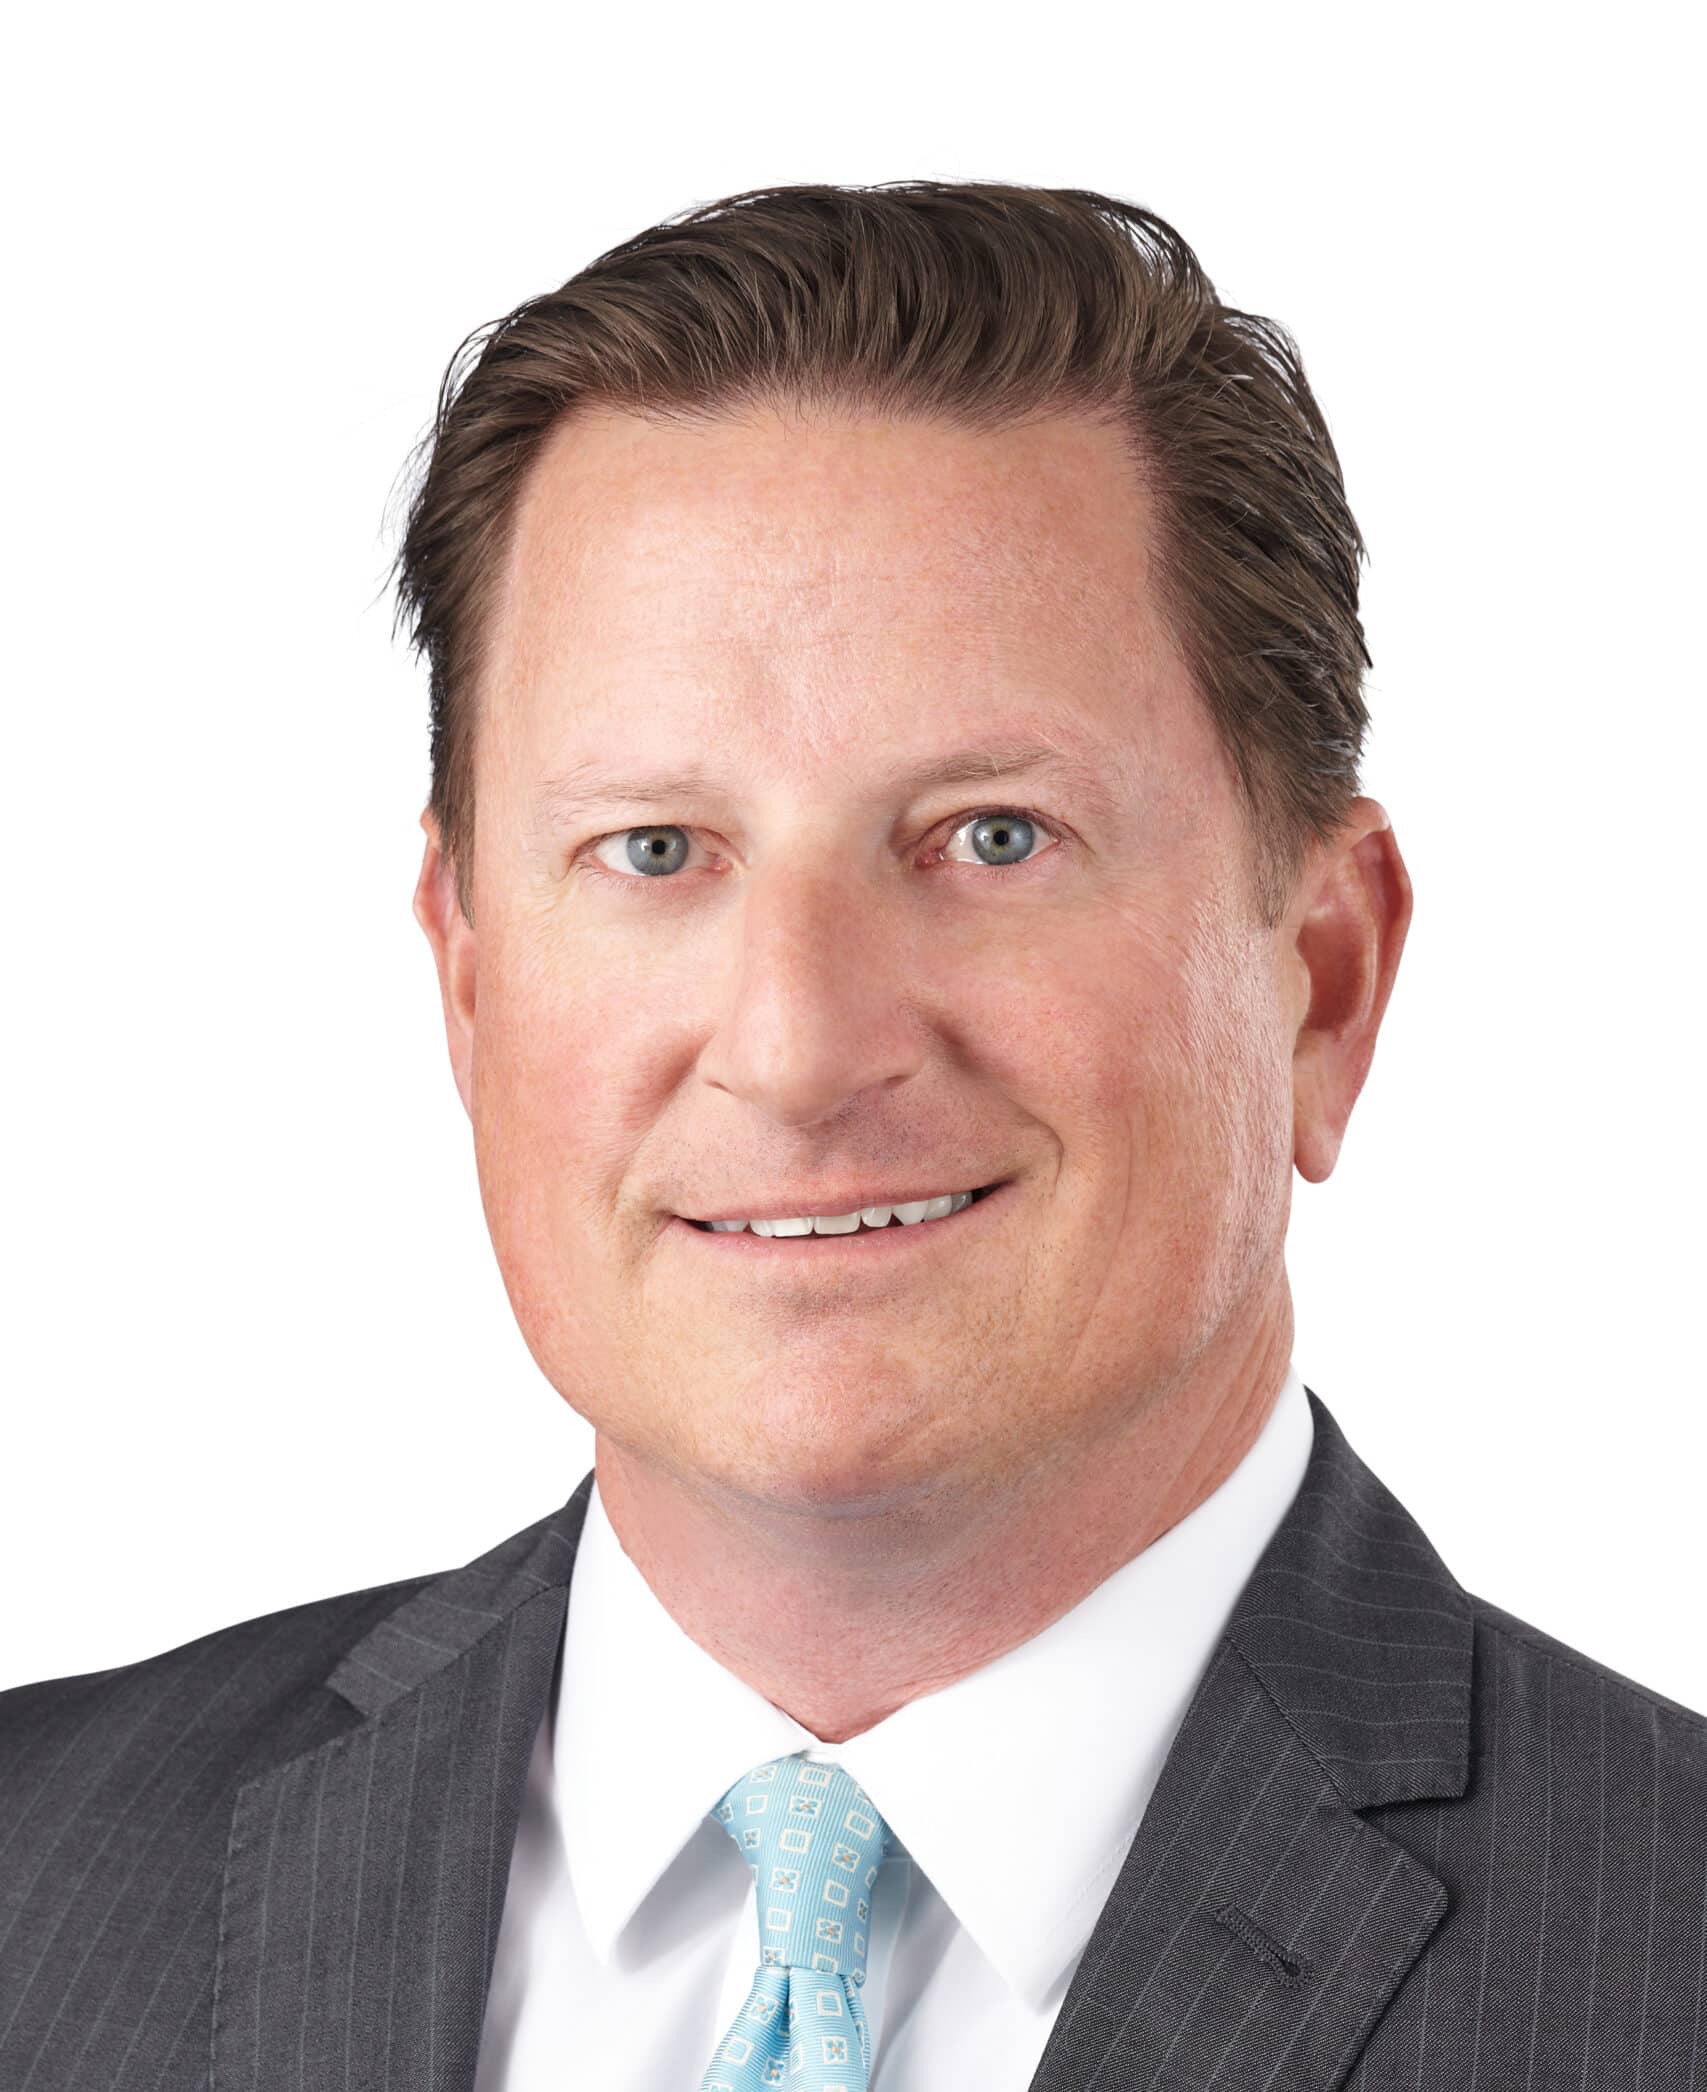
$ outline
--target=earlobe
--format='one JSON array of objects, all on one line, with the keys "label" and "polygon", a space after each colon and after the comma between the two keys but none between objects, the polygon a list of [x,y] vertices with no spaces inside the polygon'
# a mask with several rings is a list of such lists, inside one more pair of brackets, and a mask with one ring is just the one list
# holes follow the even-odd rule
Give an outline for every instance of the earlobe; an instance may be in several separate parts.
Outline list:
[{"label": "earlobe", "polygon": [[1307,1004],[1297,1031],[1294,1050],[1294,1164],[1306,1181],[1323,1182],[1335,1167],[1351,1114],[1367,1076],[1411,918],[1413,889],[1386,812],[1373,800],[1359,797],[1312,883],[1312,894],[1297,924],[1296,950],[1307,986]]},{"label": "earlobe", "polygon": [[454,865],[443,855],[436,823],[429,810],[420,819],[427,838],[412,908],[432,949],[439,980],[448,1047],[455,1081],[466,1111],[473,1117],[472,1086],[477,969],[474,932],[461,911]]}]

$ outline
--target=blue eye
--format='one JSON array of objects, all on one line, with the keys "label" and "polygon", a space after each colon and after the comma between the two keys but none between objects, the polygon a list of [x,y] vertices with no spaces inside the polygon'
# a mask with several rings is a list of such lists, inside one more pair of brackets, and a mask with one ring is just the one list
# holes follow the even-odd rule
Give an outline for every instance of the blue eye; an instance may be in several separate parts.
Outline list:
[{"label": "blue eye", "polygon": [[[679,871],[688,857],[690,831],[677,823],[632,827],[595,838],[587,850],[600,870],[616,878],[654,878]],[[963,819],[949,837],[949,844],[933,855],[941,856],[963,834],[971,837],[971,846],[981,854],[971,859],[949,858],[948,862],[977,864],[992,870],[1016,868],[1032,861],[1034,844],[1043,836],[1058,842],[1057,832],[1025,812],[1001,808]],[[618,846],[623,870],[598,854],[610,846]]]},{"label": "blue eye", "polygon": [[970,835],[975,848],[996,853],[993,857],[973,860],[999,870],[1031,859],[1011,854],[1026,852],[1045,830],[1029,816],[1019,812],[1004,810],[982,814],[963,824],[950,839],[951,843],[962,834]]},{"label": "blue eye", "polygon": [[653,876],[677,870],[686,855],[685,830],[674,826],[631,828],[607,840],[619,840],[625,845],[625,855],[630,865],[644,876]]}]

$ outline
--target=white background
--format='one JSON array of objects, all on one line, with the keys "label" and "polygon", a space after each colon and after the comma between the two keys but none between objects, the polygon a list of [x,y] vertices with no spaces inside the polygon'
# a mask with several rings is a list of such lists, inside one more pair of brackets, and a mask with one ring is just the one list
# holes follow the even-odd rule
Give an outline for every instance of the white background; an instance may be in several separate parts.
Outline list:
[{"label": "white background", "polygon": [[410,913],[427,779],[425,677],[389,633],[387,500],[459,339],[662,215],[766,183],[978,176],[1106,189],[1159,209],[1192,241],[1226,298],[1289,324],[1329,416],[1372,557],[1365,592],[1375,722],[1364,782],[1391,812],[1417,888],[1416,919],[1375,1065],[1335,1176],[1296,1188],[1291,1243],[1300,1371],[1469,1588],[1687,1705],[1707,1707],[1701,1327],[1701,835],[1699,170],[1683,158],[1698,72],[1678,10],[1261,7],[971,10],[886,5],[815,9],[34,9],[14,41],[6,120],[4,801],[7,1302],[1,1327],[0,1684],[117,1664],[280,1605],[455,1565],[550,1511],[591,1465],[591,1434],[538,1373],[515,1327],[487,1239],[428,948]]}]

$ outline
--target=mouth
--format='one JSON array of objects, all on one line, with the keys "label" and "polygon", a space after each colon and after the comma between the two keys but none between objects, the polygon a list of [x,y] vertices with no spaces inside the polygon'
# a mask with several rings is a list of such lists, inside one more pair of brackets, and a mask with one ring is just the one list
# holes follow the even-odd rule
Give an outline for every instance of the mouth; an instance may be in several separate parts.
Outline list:
[{"label": "mouth", "polygon": [[884,1225],[873,1227],[863,1222],[849,1232],[777,1236],[757,1236],[749,1226],[734,1230],[715,1229],[708,1223],[676,1215],[669,1230],[687,1235],[709,1251],[751,1258],[841,1260],[883,1259],[924,1250],[928,1244],[963,1240],[981,1231],[991,1210],[1003,1206],[1015,1180],[1008,1179],[974,1188],[967,1203],[941,1217],[905,1222],[892,1214]]}]

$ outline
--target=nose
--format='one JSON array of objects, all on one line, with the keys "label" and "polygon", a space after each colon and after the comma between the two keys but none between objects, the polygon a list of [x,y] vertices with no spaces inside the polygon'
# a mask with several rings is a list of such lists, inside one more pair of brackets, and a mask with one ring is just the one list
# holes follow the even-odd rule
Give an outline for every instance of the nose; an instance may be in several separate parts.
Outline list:
[{"label": "nose", "polygon": [[902,1084],[918,1071],[927,1054],[912,948],[880,896],[860,892],[848,873],[801,872],[797,860],[747,874],[739,908],[730,912],[730,993],[698,1062],[702,1077],[785,1126],[802,1127],[833,1118],[863,1091]]}]

